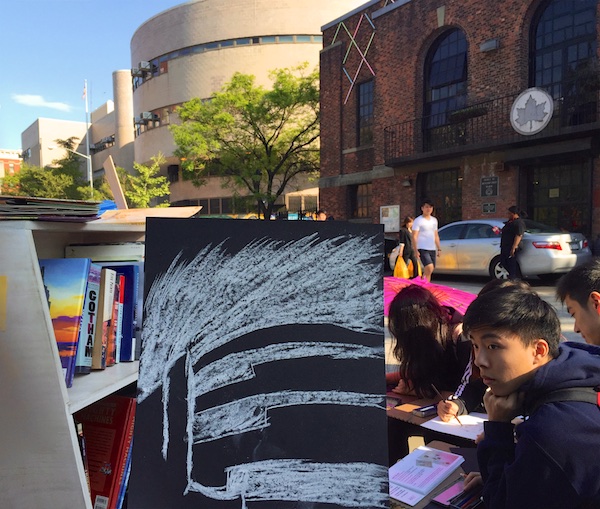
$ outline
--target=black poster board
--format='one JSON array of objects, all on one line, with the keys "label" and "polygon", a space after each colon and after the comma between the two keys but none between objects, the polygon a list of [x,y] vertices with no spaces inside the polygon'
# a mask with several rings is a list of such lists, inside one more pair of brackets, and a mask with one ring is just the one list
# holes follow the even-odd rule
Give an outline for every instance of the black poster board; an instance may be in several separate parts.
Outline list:
[{"label": "black poster board", "polygon": [[244,508],[269,509],[356,507],[388,507],[382,271],[383,263],[383,231],[381,225],[357,225],[338,221],[316,222],[148,218],[146,231],[145,302],[135,430],[128,498],[128,509]]}]

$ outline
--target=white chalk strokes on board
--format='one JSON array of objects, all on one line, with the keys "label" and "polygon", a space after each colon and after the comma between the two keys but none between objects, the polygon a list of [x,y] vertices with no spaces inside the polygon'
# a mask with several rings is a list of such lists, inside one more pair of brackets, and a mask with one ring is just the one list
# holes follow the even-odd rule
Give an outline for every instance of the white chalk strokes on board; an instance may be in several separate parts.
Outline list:
[{"label": "white chalk strokes on board", "polygon": [[[164,273],[155,278],[146,299],[138,399],[140,403],[158,389],[162,391],[163,417],[163,458],[167,457],[169,445],[169,422],[170,372],[178,360],[185,358],[187,378],[187,445],[187,487],[184,493],[198,492],[215,500],[239,500],[243,509],[248,501],[287,500],[328,503],[349,507],[387,507],[387,466],[365,463],[322,463],[300,458],[258,461],[227,467],[225,486],[206,486],[191,478],[194,462],[193,445],[268,427],[270,409],[288,406],[319,404],[382,407],[382,395],[340,391],[283,391],[255,395],[199,411],[195,407],[197,398],[211,391],[254,378],[254,366],[296,358],[325,357],[340,359],[382,358],[383,349],[335,342],[287,342],[229,354],[194,371],[197,363],[213,351],[245,335],[263,329],[294,324],[325,324],[370,334],[383,334],[382,293],[380,287],[380,253],[374,238],[345,236],[323,239],[316,234],[288,242],[270,239],[255,240],[235,253],[228,253],[225,243],[205,247],[190,261],[181,260],[181,253]],[[269,295],[280,294],[283,287],[286,295],[273,306],[264,305]]]}]

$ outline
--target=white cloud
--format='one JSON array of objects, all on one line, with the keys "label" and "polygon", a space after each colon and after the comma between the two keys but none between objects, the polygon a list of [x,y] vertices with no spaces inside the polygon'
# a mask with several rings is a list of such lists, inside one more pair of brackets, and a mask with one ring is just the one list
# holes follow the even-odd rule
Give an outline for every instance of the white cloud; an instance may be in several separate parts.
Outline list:
[{"label": "white cloud", "polygon": [[67,112],[71,111],[71,106],[65,103],[59,102],[52,102],[46,101],[43,97],[39,95],[17,94],[13,94],[12,99],[19,104],[25,105],[26,106],[43,107],[57,110]]}]

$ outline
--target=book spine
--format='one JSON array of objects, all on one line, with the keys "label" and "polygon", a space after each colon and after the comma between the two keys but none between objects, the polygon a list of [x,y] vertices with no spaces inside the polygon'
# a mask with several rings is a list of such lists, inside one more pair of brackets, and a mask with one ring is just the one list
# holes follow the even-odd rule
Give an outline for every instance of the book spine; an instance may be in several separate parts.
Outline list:
[{"label": "book spine", "polygon": [[109,330],[107,352],[107,366],[111,366],[117,363],[117,339],[118,333],[117,329],[119,316],[120,279],[118,274],[116,274],[112,304],[112,309]]},{"label": "book spine", "polygon": [[82,320],[78,343],[75,372],[77,374],[87,374],[91,372],[92,360],[92,354],[96,324],[100,284],[101,268],[99,265],[92,263],[90,267],[82,316]]},{"label": "book spine", "polygon": [[126,434],[124,438],[123,446],[119,452],[118,464],[118,472],[113,492],[110,498],[111,502],[108,509],[118,509],[121,490],[126,480],[127,464],[130,459],[133,439],[135,419],[136,403],[132,397],[132,401],[130,411],[128,415],[128,419],[125,424],[126,428]]},{"label": "book spine", "polygon": [[118,274],[119,282],[118,309],[118,317],[116,331],[116,362],[121,362],[121,353],[123,337],[123,330],[124,308],[126,278],[126,276],[122,274]]},{"label": "book spine", "polygon": [[92,369],[105,369],[107,364],[107,353],[109,333],[115,292],[116,274],[114,270],[103,268],[101,276],[100,293],[97,322],[92,353]]}]

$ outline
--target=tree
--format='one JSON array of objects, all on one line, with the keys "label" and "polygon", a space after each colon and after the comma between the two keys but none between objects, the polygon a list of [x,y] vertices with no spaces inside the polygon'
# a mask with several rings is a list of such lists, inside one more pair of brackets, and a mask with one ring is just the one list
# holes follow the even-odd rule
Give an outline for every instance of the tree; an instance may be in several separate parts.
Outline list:
[{"label": "tree", "polygon": [[209,175],[225,177],[225,186],[249,193],[256,202],[259,213],[268,221],[273,211],[275,201],[281,196],[292,179],[300,174],[316,174],[319,166],[319,96],[317,71],[306,73],[307,63],[294,68],[274,70],[269,74],[273,85],[271,91],[255,84],[255,76],[236,73],[228,84],[206,101],[196,98],[176,109],[182,124],[170,126],[177,148],[174,154],[180,157],[185,177],[199,187]]},{"label": "tree", "polygon": [[24,163],[18,173],[5,176],[2,183],[2,193],[14,196],[28,196],[44,198],[57,198],[64,199],[68,198],[67,191],[73,184],[72,178],[66,175],[48,168],[42,168]]},{"label": "tree", "polygon": [[[165,158],[161,152],[158,155],[151,158],[152,164],[148,166],[133,162],[134,169],[137,174],[129,174],[122,168],[117,168],[117,174],[122,185],[124,194],[130,206],[134,208],[148,208],[153,199],[169,195],[169,184],[165,176],[156,176],[160,170],[160,165],[165,163]],[[166,201],[158,205],[160,207],[165,207],[170,204]]]}]

